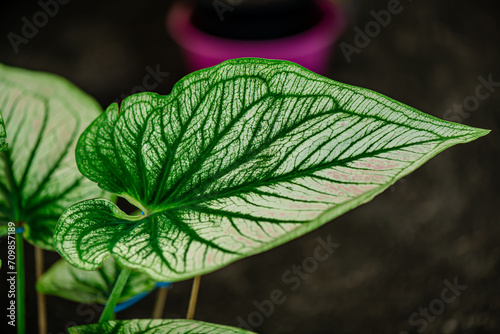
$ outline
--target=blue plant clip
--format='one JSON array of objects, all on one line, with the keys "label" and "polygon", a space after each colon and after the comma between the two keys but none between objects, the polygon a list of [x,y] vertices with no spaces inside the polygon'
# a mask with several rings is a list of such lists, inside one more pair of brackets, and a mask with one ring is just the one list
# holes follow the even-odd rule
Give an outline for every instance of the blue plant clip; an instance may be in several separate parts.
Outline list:
[{"label": "blue plant clip", "polygon": [[167,288],[171,286],[173,284],[170,282],[157,282],[156,285],[157,288]]},{"label": "blue plant clip", "polygon": [[140,293],[129,299],[123,302],[116,305],[114,309],[114,313],[117,313],[124,310],[129,307],[133,305],[144,298],[157,288],[167,288],[169,287],[173,284],[169,282],[157,282],[154,289],[149,292],[146,292]]}]

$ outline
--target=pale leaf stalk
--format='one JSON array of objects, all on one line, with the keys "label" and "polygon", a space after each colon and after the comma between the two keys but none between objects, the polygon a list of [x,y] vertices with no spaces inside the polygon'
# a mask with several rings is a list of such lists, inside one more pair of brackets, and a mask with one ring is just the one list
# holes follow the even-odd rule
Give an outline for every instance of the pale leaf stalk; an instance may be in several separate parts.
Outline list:
[{"label": "pale leaf stalk", "polygon": [[158,289],[158,291],[157,296],[152,316],[153,319],[160,319],[163,317],[164,309],[168,292],[168,288],[166,287],[162,287]]},{"label": "pale leaf stalk", "polygon": [[[46,303],[45,294],[37,291],[38,316],[39,334],[47,334],[47,322],[46,307]],[[44,260],[43,249],[39,248],[40,247],[35,247],[35,269],[37,282],[42,275],[44,270]]]},{"label": "pale leaf stalk", "polygon": [[115,307],[121,295],[125,285],[132,270],[124,267],[121,271],[117,280],[109,297],[103,312],[99,320],[99,323],[105,322],[111,320],[113,316]]},{"label": "pale leaf stalk", "polygon": [[196,276],[193,281],[193,284],[189,303],[188,310],[186,318],[188,320],[194,319],[194,315],[197,301],[199,289],[200,284],[201,276]]}]

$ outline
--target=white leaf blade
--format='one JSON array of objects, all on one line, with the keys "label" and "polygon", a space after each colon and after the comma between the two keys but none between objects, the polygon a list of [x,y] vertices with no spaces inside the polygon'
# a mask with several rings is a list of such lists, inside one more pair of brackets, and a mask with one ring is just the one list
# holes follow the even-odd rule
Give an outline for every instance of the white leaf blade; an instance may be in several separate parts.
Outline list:
[{"label": "white leaf blade", "polygon": [[[488,131],[442,121],[374,92],[334,82],[288,62],[251,59],[227,61],[216,67],[194,73],[181,80],[167,97],[146,93],[128,97],[119,111],[114,105],[82,135],[77,151],[82,172],[107,190],[112,190],[145,208],[146,217],[128,218],[110,206],[100,209],[101,202],[91,201],[80,203],[66,212],[56,233],[61,254],[76,266],[94,268],[110,253],[123,265],[145,272],[158,280],[177,281],[212,271],[238,259],[270,249],[310,231],[369,200],[443,150],[458,143],[466,143],[485,135]],[[94,237],[102,236],[104,241],[84,251],[67,239],[84,238],[83,231],[92,231]],[[107,217],[105,225],[91,212],[85,212],[85,204]],[[86,224],[71,232],[71,227],[83,221],[73,215],[75,211],[86,217]]]}]

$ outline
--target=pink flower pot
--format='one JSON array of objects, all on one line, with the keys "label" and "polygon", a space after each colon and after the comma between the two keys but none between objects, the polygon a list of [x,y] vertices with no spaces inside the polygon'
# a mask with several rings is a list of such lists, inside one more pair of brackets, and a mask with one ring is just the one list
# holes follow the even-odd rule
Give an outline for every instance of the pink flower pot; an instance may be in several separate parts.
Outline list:
[{"label": "pink flower pot", "polygon": [[182,48],[189,70],[192,71],[216,65],[223,61],[234,58],[253,57],[288,60],[299,64],[317,73],[323,74],[327,72],[332,48],[345,27],[346,21],[345,16],[339,5],[327,0],[316,0],[317,4],[323,13],[321,20],[311,28],[301,33],[283,38],[253,41],[223,38],[205,33],[193,25],[190,18],[193,9],[191,5],[181,2],[176,3],[171,9],[167,16],[167,28],[173,38]]}]

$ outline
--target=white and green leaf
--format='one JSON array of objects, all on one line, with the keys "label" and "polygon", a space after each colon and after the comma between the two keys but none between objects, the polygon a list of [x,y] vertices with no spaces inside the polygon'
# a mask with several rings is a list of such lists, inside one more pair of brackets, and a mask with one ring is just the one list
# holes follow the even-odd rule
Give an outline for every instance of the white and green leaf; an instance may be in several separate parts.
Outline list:
[{"label": "white and green leaf", "polygon": [[[71,265],[66,260],[59,260],[38,279],[36,286],[37,291],[46,294],[56,296],[77,302],[84,303],[92,303],[105,304],[109,297],[122,268],[112,259],[108,258],[104,263],[103,267],[93,271],[88,271],[79,269]],[[135,296],[140,293],[149,292],[154,289],[156,282],[143,273],[134,270],[130,275],[125,285],[119,301],[121,303]]]},{"label": "white and green leaf", "polygon": [[98,268],[106,257],[111,255],[122,265],[142,271],[160,281],[178,281],[215,270],[244,257],[270,249],[311,231],[371,199],[445,149],[456,144],[469,142],[485,135],[488,131],[440,120],[370,90],[339,83],[318,75],[290,62],[258,59],[236,59],[189,75],[178,82],[168,96],[146,93],[130,96],[120,106],[113,104],[82,133],[77,148],[77,163],[82,173],[105,190],[126,198],[145,212],[145,216],[128,216],[107,200],[97,199],[81,202],[66,211],[56,227],[55,242],[57,250],[73,265],[89,270]]},{"label": "white and green leaf", "polygon": [[24,236],[32,244],[47,249],[53,249],[52,235],[57,220],[64,210],[76,202],[85,198],[102,196],[103,192],[91,182],[81,175],[76,166],[74,151],[78,138],[82,132],[101,112],[100,106],[90,97],[66,80],[56,75],[10,67],[0,64],[0,108],[9,138],[9,144],[7,150],[0,153],[0,226],[12,221],[25,227]]},{"label": "white and green leaf", "polygon": [[189,320],[153,320],[146,319],[142,320],[107,321],[103,323],[79,326],[69,328],[69,334],[93,334],[97,333],[102,334],[190,334],[252,334],[252,332],[238,328],[221,325],[212,324],[199,321]]}]

